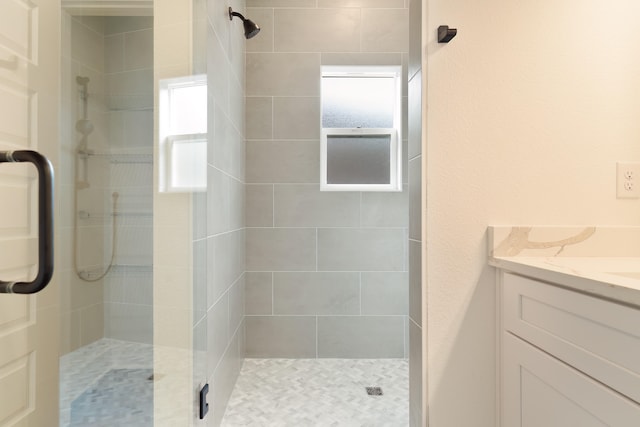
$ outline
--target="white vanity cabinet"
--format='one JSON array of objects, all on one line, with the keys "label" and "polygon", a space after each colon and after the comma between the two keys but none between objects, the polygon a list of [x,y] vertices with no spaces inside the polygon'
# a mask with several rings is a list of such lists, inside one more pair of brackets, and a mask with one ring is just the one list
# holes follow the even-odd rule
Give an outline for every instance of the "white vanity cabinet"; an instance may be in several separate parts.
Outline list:
[{"label": "white vanity cabinet", "polygon": [[558,284],[551,284],[499,270],[501,304],[500,331],[501,427],[543,427],[640,426],[640,308],[570,290]]}]

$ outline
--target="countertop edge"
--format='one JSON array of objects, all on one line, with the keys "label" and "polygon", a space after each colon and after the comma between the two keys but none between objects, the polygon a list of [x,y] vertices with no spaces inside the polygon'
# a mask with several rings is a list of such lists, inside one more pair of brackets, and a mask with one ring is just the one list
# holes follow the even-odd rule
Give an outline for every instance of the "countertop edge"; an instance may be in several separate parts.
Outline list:
[{"label": "countertop edge", "polygon": [[626,305],[630,305],[635,307],[640,308],[640,291],[636,289],[614,283],[608,280],[596,277],[589,277],[586,275],[578,275],[571,271],[563,271],[559,268],[555,268],[547,266],[543,267],[528,262],[518,257],[489,257],[488,264],[495,268],[551,283],[573,290]]}]

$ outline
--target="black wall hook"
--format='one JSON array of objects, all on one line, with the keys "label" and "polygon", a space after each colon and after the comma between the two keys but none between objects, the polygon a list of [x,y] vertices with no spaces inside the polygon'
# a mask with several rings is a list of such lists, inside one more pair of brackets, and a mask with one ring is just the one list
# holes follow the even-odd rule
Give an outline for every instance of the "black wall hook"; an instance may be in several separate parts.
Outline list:
[{"label": "black wall hook", "polygon": [[438,43],[447,43],[456,36],[457,32],[457,29],[449,28],[449,26],[443,25],[438,27]]}]

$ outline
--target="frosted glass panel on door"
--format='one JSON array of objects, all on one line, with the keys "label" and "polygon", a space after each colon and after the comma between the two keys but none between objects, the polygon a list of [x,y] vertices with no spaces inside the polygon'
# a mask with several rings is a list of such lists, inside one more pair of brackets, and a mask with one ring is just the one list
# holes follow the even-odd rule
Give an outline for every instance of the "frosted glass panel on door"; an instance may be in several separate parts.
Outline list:
[{"label": "frosted glass panel on door", "polygon": [[390,128],[394,126],[394,109],[396,94],[395,80],[391,77],[344,77],[324,76],[322,80],[322,126],[326,128]]},{"label": "frosted glass panel on door", "polygon": [[390,135],[337,136],[329,135],[327,139],[327,184],[390,184],[390,159],[391,139]]}]

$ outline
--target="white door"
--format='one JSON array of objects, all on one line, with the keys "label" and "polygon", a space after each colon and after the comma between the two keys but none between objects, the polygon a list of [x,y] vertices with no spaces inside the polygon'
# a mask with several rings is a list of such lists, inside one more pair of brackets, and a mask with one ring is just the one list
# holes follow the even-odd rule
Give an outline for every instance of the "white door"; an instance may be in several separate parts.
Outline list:
[{"label": "white door", "polygon": [[[0,0],[0,151],[35,150],[48,157],[56,168],[58,145],[58,138],[60,6],[59,0]],[[0,426],[56,426],[58,422],[58,383],[59,293],[56,275],[45,290],[32,296],[0,294]],[[0,280],[31,281],[38,267],[37,250],[38,223],[37,218],[37,175],[32,165],[0,163]]]}]

